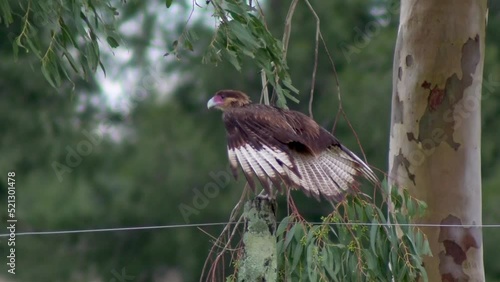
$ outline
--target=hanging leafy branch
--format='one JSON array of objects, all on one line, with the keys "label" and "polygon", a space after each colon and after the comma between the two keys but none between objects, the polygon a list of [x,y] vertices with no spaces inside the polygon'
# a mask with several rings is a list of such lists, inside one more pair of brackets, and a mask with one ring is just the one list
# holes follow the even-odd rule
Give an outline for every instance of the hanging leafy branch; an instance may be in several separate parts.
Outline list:
[{"label": "hanging leafy branch", "polygon": [[[423,256],[431,254],[428,242],[425,235],[418,229],[408,224],[414,219],[424,215],[426,204],[410,196],[406,189],[402,194],[394,187],[391,191],[391,198],[394,208],[390,213],[385,212],[378,206],[360,196],[351,196],[337,205],[334,211],[323,219],[322,223],[318,225],[313,225],[307,222],[296,213],[284,218],[277,229],[278,242],[277,246],[279,275],[281,281],[393,281],[417,281],[419,277],[427,282],[427,276],[423,264]],[[388,193],[387,183],[383,184]]]},{"label": "hanging leafy branch", "polygon": [[[90,0],[54,1],[19,1],[16,6],[11,7],[12,2],[8,0],[0,0],[0,21],[8,27],[16,20],[22,22],[20,30],[14,32],[15,36],[11,39],[16,57],[20,49],[33,54],[40,60],[42,74],[53,87],[59,86],[63,79],[71,80],[71,71],[86,79],[100,67],[105,73],[105,67],[101,61],[101,49],[104,41],[112,48],[119,46],[121,40],[116,28],[118,12],[115,2]],[[214,36],[206,50],[203,63],[216,63],[228,61],[238,70],[242,70],[242,60],[244,56],[249,57],[265,74],[277,97],[277,104],[282,107],[286,107],[286,98],[298,102],[295,95],[298,91],[292,84],[285,58],[283,44],[272,35],[265,25],[263,17],[253,6],[242,0],[214,0],[208,2],[213,9],[213,15],[218,21]],[[193,42],[198,38],[186,29],[178,40],[174,41],[172,48],[175,54],[181,41],[181,47],[193,51]],[[172,0],[165,1],[167,9],[173,4]],[[49,34],[44,34],[42,30],[50,30]]]},{"label": "hanging leafy branch", "polygon": [[275,38],[266,27],[262,17],[259,17],[255,8],[248,5],[246,1],[238,0],[217,0],[212,2],[214,9],[214,16],[219,19],[220,23],[203,59],[204,62],[218,63],[223,60],[229,61],[237,70],[241,70],[242,66],[242,60],[244,56],[251,58],[256,65],[265,73],[267,78],[277,95],[277,105],[281,107],[286,107],[286,98],[295,102],[299,102],[293,94],[298,94],[298,91],[292,84],[287,65],[282,42]]},{"label": "hanging leafy branch", "polygon": [[[28,53],[30,52],[38,58],[41,64],[41,70],[47,81],[54,87],[60,86],[62,79],[71,80],[70,70],[87,79],[91,75],[100,67],[105,70],[100,58],[101,38],[105,38],[108,45],[113,48],[117,47],[120,40],[115,28],[117,9],[108,1],[95,1],[91,0],[75,1],[19,1],[16,8],[22,12],[13,12],[8,0],[0,0],[1,20],[8,28],[14,21],[13,15],[18,15],[22,27],[12,40],[13,51],[17,58],[20,49]],[[49,29],[48,34],[42,32]]]},{"label": "hanging leafy branch", "polygon": [[[387,211],[387,203],[376,204],[364,195],[351,195],[336,205],[331,213],[323,218],[321,223],[309,223],[301,216],[290,195],[288,202],[292,214],[282,219],[276,230],[278,267],[278,281],[419,281],[428,281],[426,271],[423,265],[423,257],[431,255],[429,244],[423,232],[409,223],[424,215],[427,205],[411,196],[406,189],[390,188],[385,180],[382,185],[384,198],[390,199],[393,204],[391,211]],[[224,261],[208,257],[213,263],[205,278],[211,281],[222,281],[222,277],[215,274],[225,275],[227,281],[236,281],[242,257],[242,240],[234,240],[234,234],[241,232],[240,219],[237,224],[224,230],[214,246],[217,250],[212,250],[211,254],[217,254],[217,259],[226,256],[231,258],[232,274],[225,273]]]}]

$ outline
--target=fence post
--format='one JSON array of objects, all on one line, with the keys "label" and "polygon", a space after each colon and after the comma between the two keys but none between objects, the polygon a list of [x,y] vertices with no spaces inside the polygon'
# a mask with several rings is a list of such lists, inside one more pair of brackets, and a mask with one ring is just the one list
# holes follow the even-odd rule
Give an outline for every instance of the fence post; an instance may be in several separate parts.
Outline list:
[{"label": "fence post", "polygon": [[244,252],[238,272],[238,282],[269,281],[277,281],[277,265],[276,242],[276,228],[275,201],[266,198],[258,196],[245,204],[244,212],[245,224],[246,228],[243,236]]}]

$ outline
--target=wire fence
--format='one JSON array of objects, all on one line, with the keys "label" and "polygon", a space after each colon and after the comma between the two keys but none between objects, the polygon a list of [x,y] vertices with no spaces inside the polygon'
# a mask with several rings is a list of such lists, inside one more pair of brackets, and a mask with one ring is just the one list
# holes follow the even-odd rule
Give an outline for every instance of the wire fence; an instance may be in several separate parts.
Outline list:
[{"label": "wire fence", "polygon": [[[166,229],[189,228],[195,228],[219,226],[225,226],[229,224],[235,224],[238,222],[216,222],[212,223],[203,223],[183,224],[163,225],[145,226],[127,227],[107,228],[89,229],[69,230],[39,231],[19,232],[13,233],[17,236],[40,235],[50,235],[71,234],[86,233],[109,232],[134,231],[143,230]],[[380,226],[399,226],[422,227],[443,227],[472,228],[470,227],[479,228],[500,228],[500,224],[483,224],[479,225],[473,224],[429,224],[421,223],[423,224],[409,224],[387,223],[363,222],[358,223],[354,222],[325,223],[321,222],[309,222],[314,225],[326,224],[330,225],[373,226],[375,225]],[[12,233],[0,234],[0,237],[9,237]]]}]

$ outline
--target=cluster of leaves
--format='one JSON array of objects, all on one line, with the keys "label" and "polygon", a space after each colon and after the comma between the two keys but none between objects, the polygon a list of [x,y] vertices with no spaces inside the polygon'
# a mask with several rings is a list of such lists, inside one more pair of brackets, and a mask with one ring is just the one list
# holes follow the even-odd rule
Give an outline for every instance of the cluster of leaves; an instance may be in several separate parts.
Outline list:
[{"label": "cluster of leaves", "polygon": [[426,236],[418,229],[408,224],[413,220],[423,214],[426,207],[425,203],[412,198],[406,190],[400,191],[394,187],[390,192],[392,202],[395,208],[389,213],[385,212],[374,204],[356,196],[350,196],[338,205],[336,210],[323,219],[322,223],[318,225],[313,225],[294,215],[284,218],[277,229],[278,241],[277,245],[279,274],[280,280],[289,281],[392,281],[416,281],[420,278],[427,282],[427,276],[423,264],[423,256],[431,254],[430,248]]},{"label": "cluster of leaves", "polygon": [[167,56],[171,54],[175,56],[178,60],[181,58],[179,54],[180,49],[182,49],[178,47],[181,47],[192,52],[194,51],[193,42],[198,40],[199,38],[198,34],[194,31],[185,29],[182,34],[179,38],[173,41],[169,49],[163,56]]},{"label": "cluster of leaves", "polygon": [[[105,72],[105,68],[101,61],[101,44],[103,37],[111,48],[119,46],[120,39],[116,29],[118,10],[110,1],[101,1],[85,0],[64,2],[56,1],[39,1],[27,0],[18,2],[18,10],[14,11],[7,0],[1,0],[0,5],[0,21],[8,26],[14,22],[14,16],[19,15],[21,25],[11,38],[15,56],[22,49],[35,55],[41,63],[41,71],[48,82],[54,87],[60,86],[62,79],[71,80],[71,69],[83,78],[89,78],[99,67]],[[283,44],[273,36],[266,26],[263,18],[256,9],[242,0],[216,0],[208,2],[214,7],[214,15],[220,22],[203,58],[204,63],[216,63],[227,60],[238,70],[242,70],[242,58],[248,56],[265,73],[267,82],[274,88],[277,99],[276,104],[281,107],[286,107],[287,98],[298,103],[295,95],[299,92],[292,84],[286,61]],[[177,55],[179,41],[186,50],[193,51],[193,41],[197,40],[197,35],[185,30],[179,39],[173,42],[171,52]],[[168,9],[172,4],[173,0],[166,0],[165,4]]]},{"label": "cluster of leaves", "polygon": [[19,15],[21,24],[19,29],[12,38],[13,49],[16,58],[20,49],[33,53],[41,63],[41,70],[46,80],[54,87],[59,86],[63,77],[71,81],[70,69],[82,77],[87,78],[93,74],[99,66],[105,71],[100,58],[100,38],[105,38],[108,45],[113,48],[119,46],[119,37],[115,27],[117,10],[109,1],[98,1],[88,0],[63,2],[59,1],[28,1],[18,1],[18,11],[11,8],[8,1],[0,1],[1,20],[8,28],[14,21],[13,15]]},{"label": "cluster of leaves", "polygon": [[242,58],[246,56],[252,59],[255,63],[265,74],[267,78],[267,82],[272,86],[277,96],[277,105],[281,107],[286,107],[286,98],[298,103],[298,101],[292,93],[298,94],[298,90],[293,86],[288,71],[283,44],[270,33],[265,24],[262,18],[258,16],[256,9],[248,5],[246,1],[238,0],[218,0],[210,2],[214,5],[214,16],[219,19],[220,23],[203,59],[204,63],[216,63],[220,62],[224,59],[230,62],[237,70],[241,70]]}]

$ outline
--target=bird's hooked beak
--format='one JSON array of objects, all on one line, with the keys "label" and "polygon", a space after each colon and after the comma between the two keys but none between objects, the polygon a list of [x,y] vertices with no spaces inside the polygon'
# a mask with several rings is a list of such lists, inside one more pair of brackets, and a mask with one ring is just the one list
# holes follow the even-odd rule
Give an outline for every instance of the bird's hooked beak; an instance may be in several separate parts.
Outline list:
[{"label": "bird's hooked beak", "polygon": [[223,99],[217,95],[213,97],[207,102],[207,108],[210,109],[215,107],[216,108],[224,103]]}]

